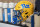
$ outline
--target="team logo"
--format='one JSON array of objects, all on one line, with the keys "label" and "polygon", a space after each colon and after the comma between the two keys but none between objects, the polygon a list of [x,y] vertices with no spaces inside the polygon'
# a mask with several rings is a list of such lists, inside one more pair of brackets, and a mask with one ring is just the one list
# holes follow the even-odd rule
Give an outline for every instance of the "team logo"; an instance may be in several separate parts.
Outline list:
[{"label": "team logo", "polygon": [[21,5],[23,9],[26,8],[30,8],[29,5],[25,4],[27,5],[23,4]]}]

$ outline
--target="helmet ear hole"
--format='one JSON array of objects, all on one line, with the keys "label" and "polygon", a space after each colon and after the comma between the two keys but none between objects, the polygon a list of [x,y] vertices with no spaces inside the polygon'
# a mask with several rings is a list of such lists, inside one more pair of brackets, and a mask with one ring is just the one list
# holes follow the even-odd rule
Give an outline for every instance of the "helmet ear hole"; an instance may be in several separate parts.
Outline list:
[{"label": "helmet ear hole", "polygon": [[27,13],[29,12],[25,13],[25,14],[29,14]]},{"label": "helmet ear hole", "polygon": [[29,17],[27,16],[26,16],[27,18]]}]

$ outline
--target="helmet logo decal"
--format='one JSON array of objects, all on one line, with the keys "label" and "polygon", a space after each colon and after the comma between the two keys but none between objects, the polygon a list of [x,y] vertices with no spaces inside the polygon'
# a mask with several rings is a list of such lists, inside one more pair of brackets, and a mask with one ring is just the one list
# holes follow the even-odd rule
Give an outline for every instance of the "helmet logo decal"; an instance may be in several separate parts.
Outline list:
[{"label": "helmet logo decal", "polygon": [[21,5],[23,9],[26,8],[30,8],[29,5],[25,4],[27,5],[23,4]]}]

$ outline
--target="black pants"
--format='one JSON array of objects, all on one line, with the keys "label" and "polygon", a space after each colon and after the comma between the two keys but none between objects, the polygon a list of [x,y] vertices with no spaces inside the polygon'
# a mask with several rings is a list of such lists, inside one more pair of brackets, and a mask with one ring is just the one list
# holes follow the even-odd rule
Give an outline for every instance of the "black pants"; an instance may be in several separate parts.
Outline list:
[{"label": "black pants", "polygon": [[40,0],[36,0],[35,5],[36,6],[35,11],[36,9],[39,13],[40,11]]}]

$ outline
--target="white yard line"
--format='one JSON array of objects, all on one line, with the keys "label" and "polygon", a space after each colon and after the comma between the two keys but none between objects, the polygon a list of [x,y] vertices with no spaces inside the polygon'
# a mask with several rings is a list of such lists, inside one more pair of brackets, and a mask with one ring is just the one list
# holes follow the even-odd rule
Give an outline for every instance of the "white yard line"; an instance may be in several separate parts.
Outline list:
[{"label": "white yard line", "polygon": [[19,26],[11,25],[3,23],[0,23],[0,27],[21,27]]}]

